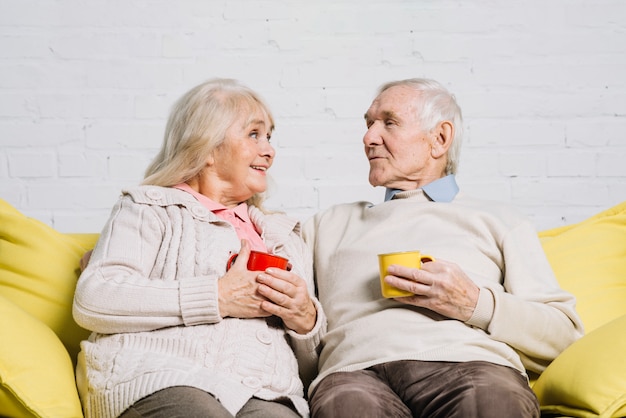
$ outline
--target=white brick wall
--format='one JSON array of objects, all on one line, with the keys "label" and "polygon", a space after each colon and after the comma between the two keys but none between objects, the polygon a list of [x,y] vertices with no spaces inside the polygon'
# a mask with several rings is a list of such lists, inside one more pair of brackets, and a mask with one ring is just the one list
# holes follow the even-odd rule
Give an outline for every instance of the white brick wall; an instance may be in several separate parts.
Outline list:
[{"label": "white brick wall", "polygon": [[194,85],[213,76],[236,77],[260,92],[272,106],[278,125],[273,139],[279,155],[272,171],[275,183],[269,205],[304,219],[320,209],[338,202],[360,199],[380,201],[383,192],[367,185],[367,164],[362,154],[363,115],[381,82],[420,75],[437,79],[454,91],[463,109],[467,129],[459,175],[460,186],[474,194],[510,202],[529,215],[541,229],[578,221],[626,199],[626,3],[620,0],[567,0],[511,2],[482,0],[320,0],[307,2],[280,0],[185,0],[176,2],[159,0],[0,0],[0,196],[26,213],[65,232],[99,232],[121,187],[139,183],[144,169],[160,145],[166,115],[175,98]]}]

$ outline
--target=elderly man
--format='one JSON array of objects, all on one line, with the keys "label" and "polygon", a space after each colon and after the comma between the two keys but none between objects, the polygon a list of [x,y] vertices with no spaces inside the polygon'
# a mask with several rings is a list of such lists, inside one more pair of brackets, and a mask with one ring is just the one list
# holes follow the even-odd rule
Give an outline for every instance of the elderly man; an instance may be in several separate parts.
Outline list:
[{"label": "elderly man", "polygon": [[[412,79],[385,84],[365,114],[367,129],[363,141],[370,168],[369,183],[386,188],[386,202],[375,205],[365,202],[338,205],[316,215],[305,225],[305,236],[315,255],[314,264],[319,297],[328,317],[328,330],[320,355],[319,374],[309,389],[312,417],[498,417],[539,417],[539,404],[528,384],[527,371],[541,372],[560,352],[583,334],[582,324],[576,312],[574,298],[559,287],[531,223],[512,209],[500,203],[474,199],[459,191],[455,179],[462,134],[462,115],[453,95],[434,80]],[[381,296],[377,254],[418,249],[436,258],[419,269],[392,265],[384,281],[412,295],[388,299]]]}]

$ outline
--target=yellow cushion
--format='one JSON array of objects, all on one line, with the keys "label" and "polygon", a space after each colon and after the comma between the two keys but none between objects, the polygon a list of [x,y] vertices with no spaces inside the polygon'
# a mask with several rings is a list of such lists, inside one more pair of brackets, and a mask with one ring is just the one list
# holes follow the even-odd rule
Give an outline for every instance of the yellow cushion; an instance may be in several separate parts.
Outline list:
[{"label": "yellow cushion", "polygon": [[83,254],[95,245],[99,234],[63,234],[36,220],[26,217],[0,198],[0,416],[15,417],[74,417],[82,415],[74,378],[74,369],[80,341],[88,336],[89,332],[79,327],[73,320],[71,310],[74,290],[79,273],[79,261]]},{"label": "yellow cushion", "polygon": [[4,296],[30,314],[44,323],[57,334],[70,353],[71,358],[75,360],[79,347],[79,342],[87,337],[89,333],[77,325],[72,318],[71,309],[76,282],[79,275],[79,260],[86,251],[94,246],[98,234],[71,235],[61,233],[41,222],[25,216],[5,201],[0,200],[0,295]]},{"label": "yellow cushion", "polygon": [[626,314],[626,202],[600,213],[577,224],[562,227],[540,232],[540,239],[561,287],[575,295],[577,300],[577,310],[585,326],[585,331],[589,332],[616,318]]},{"label": "yellow cushion", "polygon": [[20,418],[25,417],[57,417],[61,418],[82,417],[82,411],[76,388],[72,362],[65,348],[53,331],[41,322],[5,298],[0,295],[0,416]]},{"label": "yellow cushion", "polygon": [[626,315],[606,324],[589,333],[569,347],[550,364],[537,380],[533,388],[539,399],[543,412],[562,414],[573,417],[626,417]]},{"label": "yellow cushion", "polygon": [[532,386],[539,399],[543,412],[558,414],[574,417],[626,417],[626,201],[579,223],[540,232],[540,238],[547,256],[562,287],[577,297],[577,309],[585,326],[587,334],[559,355],[539,377]]}]

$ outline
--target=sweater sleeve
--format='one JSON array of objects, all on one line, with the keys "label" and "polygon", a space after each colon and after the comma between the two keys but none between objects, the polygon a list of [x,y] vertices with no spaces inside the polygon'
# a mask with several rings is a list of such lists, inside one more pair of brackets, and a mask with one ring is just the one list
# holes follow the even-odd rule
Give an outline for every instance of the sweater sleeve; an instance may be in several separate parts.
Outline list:
[{"label": "sweater sleeve", "polygon": [[569,293],[560,288],[538,239],[535,231],[530,223],[524,222],[511,230],[504,238],[502,248],[505,264],[503,287],[487,289],[493,297],[493,315],[486,329],[492,338],[508,344],[518,352],[526,368],[535,372],[541,372],[555,357],[584,333],[582,322],[575,309],[575,298]]},{"label": "sweater sleeve", "polygon": [[172,326],[214,322],[221,320],[217,304],[217,282],[206,277],[175,278],[171,277],[152,277],[151,273],[158,258],[164,255],[159,251],[165,236],[164,223],[149,205],[136,204],[127,196],[121,198],[115,206],[94,250],[88,265],[79,278],[74,296],[73,315],[79,325],[89,330],[101,333],[135,332],[152,330]]}]

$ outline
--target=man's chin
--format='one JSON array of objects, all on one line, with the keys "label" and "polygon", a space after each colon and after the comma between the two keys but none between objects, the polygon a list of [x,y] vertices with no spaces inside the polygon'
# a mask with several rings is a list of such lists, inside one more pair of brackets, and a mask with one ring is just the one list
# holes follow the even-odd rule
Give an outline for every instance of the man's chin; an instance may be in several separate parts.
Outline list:
[{"label": "man's chin", "polygon": [[369,182],[373,187],[384,186],[384,183],[377,177],[370,174],[369,178]]}]

